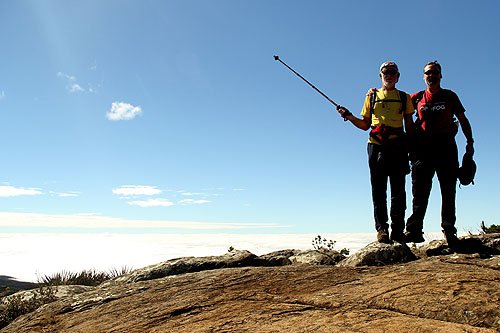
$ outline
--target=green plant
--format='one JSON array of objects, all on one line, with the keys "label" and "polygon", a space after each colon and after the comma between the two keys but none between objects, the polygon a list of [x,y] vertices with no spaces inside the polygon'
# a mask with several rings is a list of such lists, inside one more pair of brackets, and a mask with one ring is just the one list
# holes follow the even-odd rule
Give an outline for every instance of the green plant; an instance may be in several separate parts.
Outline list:
[{"label": "green plant", "polygon": [[[24,314],[29,313],[37,309],[41,306],[56,300],[55,294],[57,290],[57,285],[78,285],[95,286],[105,281],[131,272],[131,268],[125,266],[120,269],[114,268],[107,272],[99,272],[95,270],[86,270],[76,273],[65,271],[49,276],[44,276],[40,278],[38,283],[41,287],[32,291],[30,298],[22,294],[15,294],[4,299],[3,303],[0,303],[0,329],[6,326],[18,317]],[[7,288],[1,292],[7,292],[9,288]]]},{"label": "green plant", "polygon": [[56,300],[55,294],[57,290],[55,287],[45,286],[31,292],[31,297],[27,297],[20,294],[13,295],[7,298],[0,306],[0,329],[4,327],[21,315],[29,313],[37,309],[41,306],[52,302]]},{"label": "green plant", "polygon": [[493,224],[488,227],[487,228],[484,222],[485,221],[482,221],[480,226],[481,230],[481,232],[485,234],[496,233],[500,233],[500,225],[495,225]]},{"label": "green plant", "polygon": [[97,286],[103,282],[122,275],[129,273],[132,269],[127,267],[123,267],[120,269],[112,269],[108,272],[102,272],[91,269],[92,270],[84,270],[80,272],[76,273],[67,271],[64,271],[48,276],[47,275],[39,278],[39,284],[47,286],[68,285],[74,285]]},{"label": "green plant", "polygon": [[[317,235],[312,241],[313,248],[318,251],[325,250],[332,251],[336,251],[335,248],[336,241],[325,239],[327,238],[322,238],[321,235]],[[350,252],[350,250],[346,248],[344,248],[339,251],[340,254],[348,256]]]},{"label": "green plant", "polygon": [[119,269],[113,268],[109,270],[108,274],[110,279],[115,278],[129,273],[133,270],[131,267],[125,266],[123,266]]},{"label": "green plant", "polygon": [[0,287],[0,298],[1,298],[8,295],[15,293],[15,289],[14,291],[12,288],[4,286]]}]

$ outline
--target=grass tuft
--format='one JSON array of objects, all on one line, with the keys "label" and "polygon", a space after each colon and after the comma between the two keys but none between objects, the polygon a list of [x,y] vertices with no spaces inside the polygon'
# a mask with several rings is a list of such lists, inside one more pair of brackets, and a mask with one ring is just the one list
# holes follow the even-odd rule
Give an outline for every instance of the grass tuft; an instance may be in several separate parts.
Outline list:
[{"label": "grass tuft", "polygon": [[63,271],[49,276],[48,275],[44,276],[39,279],[39,284],[46,286],[69,285],[73,285],[96,286],[103,282],[131,272],[131,268],[125,266],[120,269],[114,268],[106,272],[98,271],[94,269],[86,270],[81,271],[76,273],[67,271]]},{"label": "grass tuft", "polygon": [[67,271],[63,271],[49,276],[44,276],[40,278],[38,284],[40,287],[32,293],[31,297],[27,297],[19,294],[15,294],[7,298],[2,302],[2,298],[0,298],[0,329],[6,326],[15,319],[20,316],[34,311],[43,305],[57,300],[56,296],[57,286],[64,285],[73,285],[96,286],[107,280],[130,273],[132,269],[126,266],[119,269],[114,268],[106,272],[101,272],[94,270],[86,270],[76,273]]}]

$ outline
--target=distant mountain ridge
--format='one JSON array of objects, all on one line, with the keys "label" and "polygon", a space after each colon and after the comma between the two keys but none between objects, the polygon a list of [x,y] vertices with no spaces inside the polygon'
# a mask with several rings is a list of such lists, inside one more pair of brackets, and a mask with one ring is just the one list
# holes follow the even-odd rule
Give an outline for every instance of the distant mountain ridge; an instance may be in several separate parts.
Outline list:
[{"label": "distant mountain ridge", "polygon": [[2,297],[16,292],[22,290],[32,289],[37,287],[37,284],[29,282],[18,281],[12,277],[4,275],[0,275],[0,297]]}]

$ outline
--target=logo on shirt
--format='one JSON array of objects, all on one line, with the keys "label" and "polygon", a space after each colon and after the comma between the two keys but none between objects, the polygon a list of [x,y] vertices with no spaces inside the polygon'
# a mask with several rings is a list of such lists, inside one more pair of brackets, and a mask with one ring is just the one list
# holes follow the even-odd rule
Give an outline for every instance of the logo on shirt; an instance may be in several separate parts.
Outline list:
[{"label": "logo on shirt", "polygon": [[438,102],[430,105],[428,104],[423,105],[420,109],[420,111],[424,113],[431,112],[436,112],[445,110],[446,108],[445,102]]}]

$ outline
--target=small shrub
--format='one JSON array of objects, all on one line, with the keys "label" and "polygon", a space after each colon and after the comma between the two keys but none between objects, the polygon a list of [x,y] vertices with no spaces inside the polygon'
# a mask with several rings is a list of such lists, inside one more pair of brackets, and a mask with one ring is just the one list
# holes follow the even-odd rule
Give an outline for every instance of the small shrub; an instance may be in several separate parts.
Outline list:
[{"label": "small shrub", "polygon": [[[312,244],[314,249],[318,251],[325,250],[332,251],[336,251],[335,248],[336,241],[330,240],[323,238],[319,235],[313,239]],[[344,248],[339,251],[339,253],[346,256],[350,253],[349,249],[345,248]]]},{"label": "small shrub", "polygon": [[51,276],[46,276],[42,277],[39,283],[43,285],[49,286],[62,285],[77,285],[94,286],[98,285],[104,281],[109,279],[107,273],[102,272],[98,272],[94,270],[85,270],[78,273],[71,272],[67,271],[56,273]]},{"label": "small shrub", "polygon": [[1,288],[0,286],[0,299],[5,296],[15,293],[16,291],[11,288],[6,286],[2,286]]},{"label": "small shrub", "polygon": [[6,326],[18,317],[31,312],[46,304],[50,303],[56,300],[55,294],[57,290],[57,288],[46,286],[39,288],[36,292],[35,290],[30,298],[26,299],[20,295],[14,295],[8,298],[8,299],[4,304],[0,305],[0,329]]},{"label": "small shrub", "polygon": [[132,268],[127,266],[124,266],[119,269],[114,268],[110,269],[109,273],[109,277],[110,279],[118,277],[129,273],[133,270]]},{"label": "small shrub", "polygon": [[482,233],[486,234],[495,233],[500,233],[500,225],[495,225],[493,224],[488,227],[487,228],[485,224],[483,220],[480,225]]},{"label": "small shrub", "polygon": [[52,302],[56,300],[57,285],[77,285],[96,286],[105,281],[131,272],[131,268],[125,266],[120,269],[112,269],[108,272],[99,272],[95,270],[85,270],[78,273],[74,273],[66,271],[62,271],[51,276],[45,276],[39,279],[40,288],[33,292],[31,297],[27,299],[21,295],[14,295],[10,297],[2,304],[0,304],[0,329],[6,326],[18,317],[24,314],[29,313],[37,309],[41,306]]},{"label": "small shrub", "polygon": [[74,285],[97,286],[103,282],[122,275],[129,273],[132,269],[127,267],[123,267],[120,269],[112,269],[108,272],[101,272],[94,270],[84,270],[80,272],[76,273],[72,272],[64,271],[57,273],[51,276],[45,276],[40,279],[39,283],[46,286],[69,285]]}]

